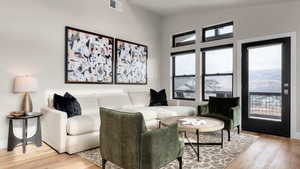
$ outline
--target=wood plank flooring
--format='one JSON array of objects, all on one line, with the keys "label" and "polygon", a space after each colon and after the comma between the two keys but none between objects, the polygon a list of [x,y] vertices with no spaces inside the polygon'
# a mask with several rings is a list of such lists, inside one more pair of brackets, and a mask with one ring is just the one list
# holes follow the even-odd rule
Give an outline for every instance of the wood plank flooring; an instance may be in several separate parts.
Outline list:
[{"label": "wood plank flooring", "polygon": [[[250,133],[252,134],[260,136],[256,142],[252,144],[249,148],[227,167],[227,169],[300,169],[300,140],[295,140],[286,138],[254,133]],[[43,146],[39,148],[32,145],[27,146],[27,154],[22,154],[22,150],[21,147],[17,147],[14,152],[8,152],[5,150],[0,150],[0,169],[101,169],[101,168],[86,160],[82,158],[77,155],[58,154],[48,146],[44,143]]]}]

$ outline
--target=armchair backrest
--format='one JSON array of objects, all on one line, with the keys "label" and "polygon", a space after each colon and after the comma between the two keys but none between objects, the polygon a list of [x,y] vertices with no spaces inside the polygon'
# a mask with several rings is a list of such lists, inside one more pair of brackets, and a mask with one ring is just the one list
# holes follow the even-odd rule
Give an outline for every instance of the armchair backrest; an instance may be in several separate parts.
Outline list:
[{"label": "armchair backrest", "polygon": [[209,112],[212,113],[226,115],[228,115],[230,108],[235,107],[239,105],[239,97],[224,98],[220,97],[209,97],[209,104],[208,102],[209,108]]},{"label": "armchair backrest", "polygon": [[140,113],[121,112],[114,110],[104,108],[100,108],[101,127],[100,128],[100,149],[102,158],[112,162],[124,168],[129,169],[140,169],[141,157],[141,141],[142,135],[146,130],[144,119],[142,114]]}]

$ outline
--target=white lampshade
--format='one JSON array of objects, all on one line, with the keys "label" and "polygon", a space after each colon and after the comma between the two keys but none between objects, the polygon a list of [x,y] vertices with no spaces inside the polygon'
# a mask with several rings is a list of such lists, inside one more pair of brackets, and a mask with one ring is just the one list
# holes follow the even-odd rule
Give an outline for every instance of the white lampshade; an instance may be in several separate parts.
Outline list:
[{"label": "white lampshade", "polygon": [[14,91],[18,93],[30,92],[34,92],[38,90],[38,85],[37,81],[34,77],[30,76],[19,76],[15,78],[14,87]]}]

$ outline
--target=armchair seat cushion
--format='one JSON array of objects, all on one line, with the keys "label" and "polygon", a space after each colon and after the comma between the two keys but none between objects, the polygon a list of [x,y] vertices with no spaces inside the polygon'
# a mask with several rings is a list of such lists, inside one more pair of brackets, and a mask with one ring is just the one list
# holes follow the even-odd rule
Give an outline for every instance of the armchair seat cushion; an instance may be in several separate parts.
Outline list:
[{"label": "armchair seat cushion", "polygon": [[96,113],[94,114],[89,114],[80,116],[76,116],[72,117],[67,120],[67,124],[66,128],[68,136],[69,135],[79,135],[87,133],[90,133],[95,131],[99,131],[100,127],[100,118],[98,112],[96,115]]}]

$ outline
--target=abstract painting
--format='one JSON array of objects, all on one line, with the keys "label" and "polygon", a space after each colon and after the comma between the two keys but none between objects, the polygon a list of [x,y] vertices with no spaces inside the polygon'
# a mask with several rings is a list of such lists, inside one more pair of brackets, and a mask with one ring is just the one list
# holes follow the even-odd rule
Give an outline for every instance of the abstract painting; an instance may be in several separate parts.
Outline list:
[{"label": "abstract painting", "polygon": [[131,42],[118,39],[117,38],[115,42],[116,52],[116,65],[115,82],[118,84],[147,84],[147,66],[148,50],[147,46]]},{"label": "abstract painting", "polygon": [[110,37],[70,27],[66,27],[65,31],[66,35],[65,40],[66,46],[65,50],[66,55],[65,66],[65,83],[76,83],[105,84],[109,84],[113,83],[113,63],[114,39]]}]

